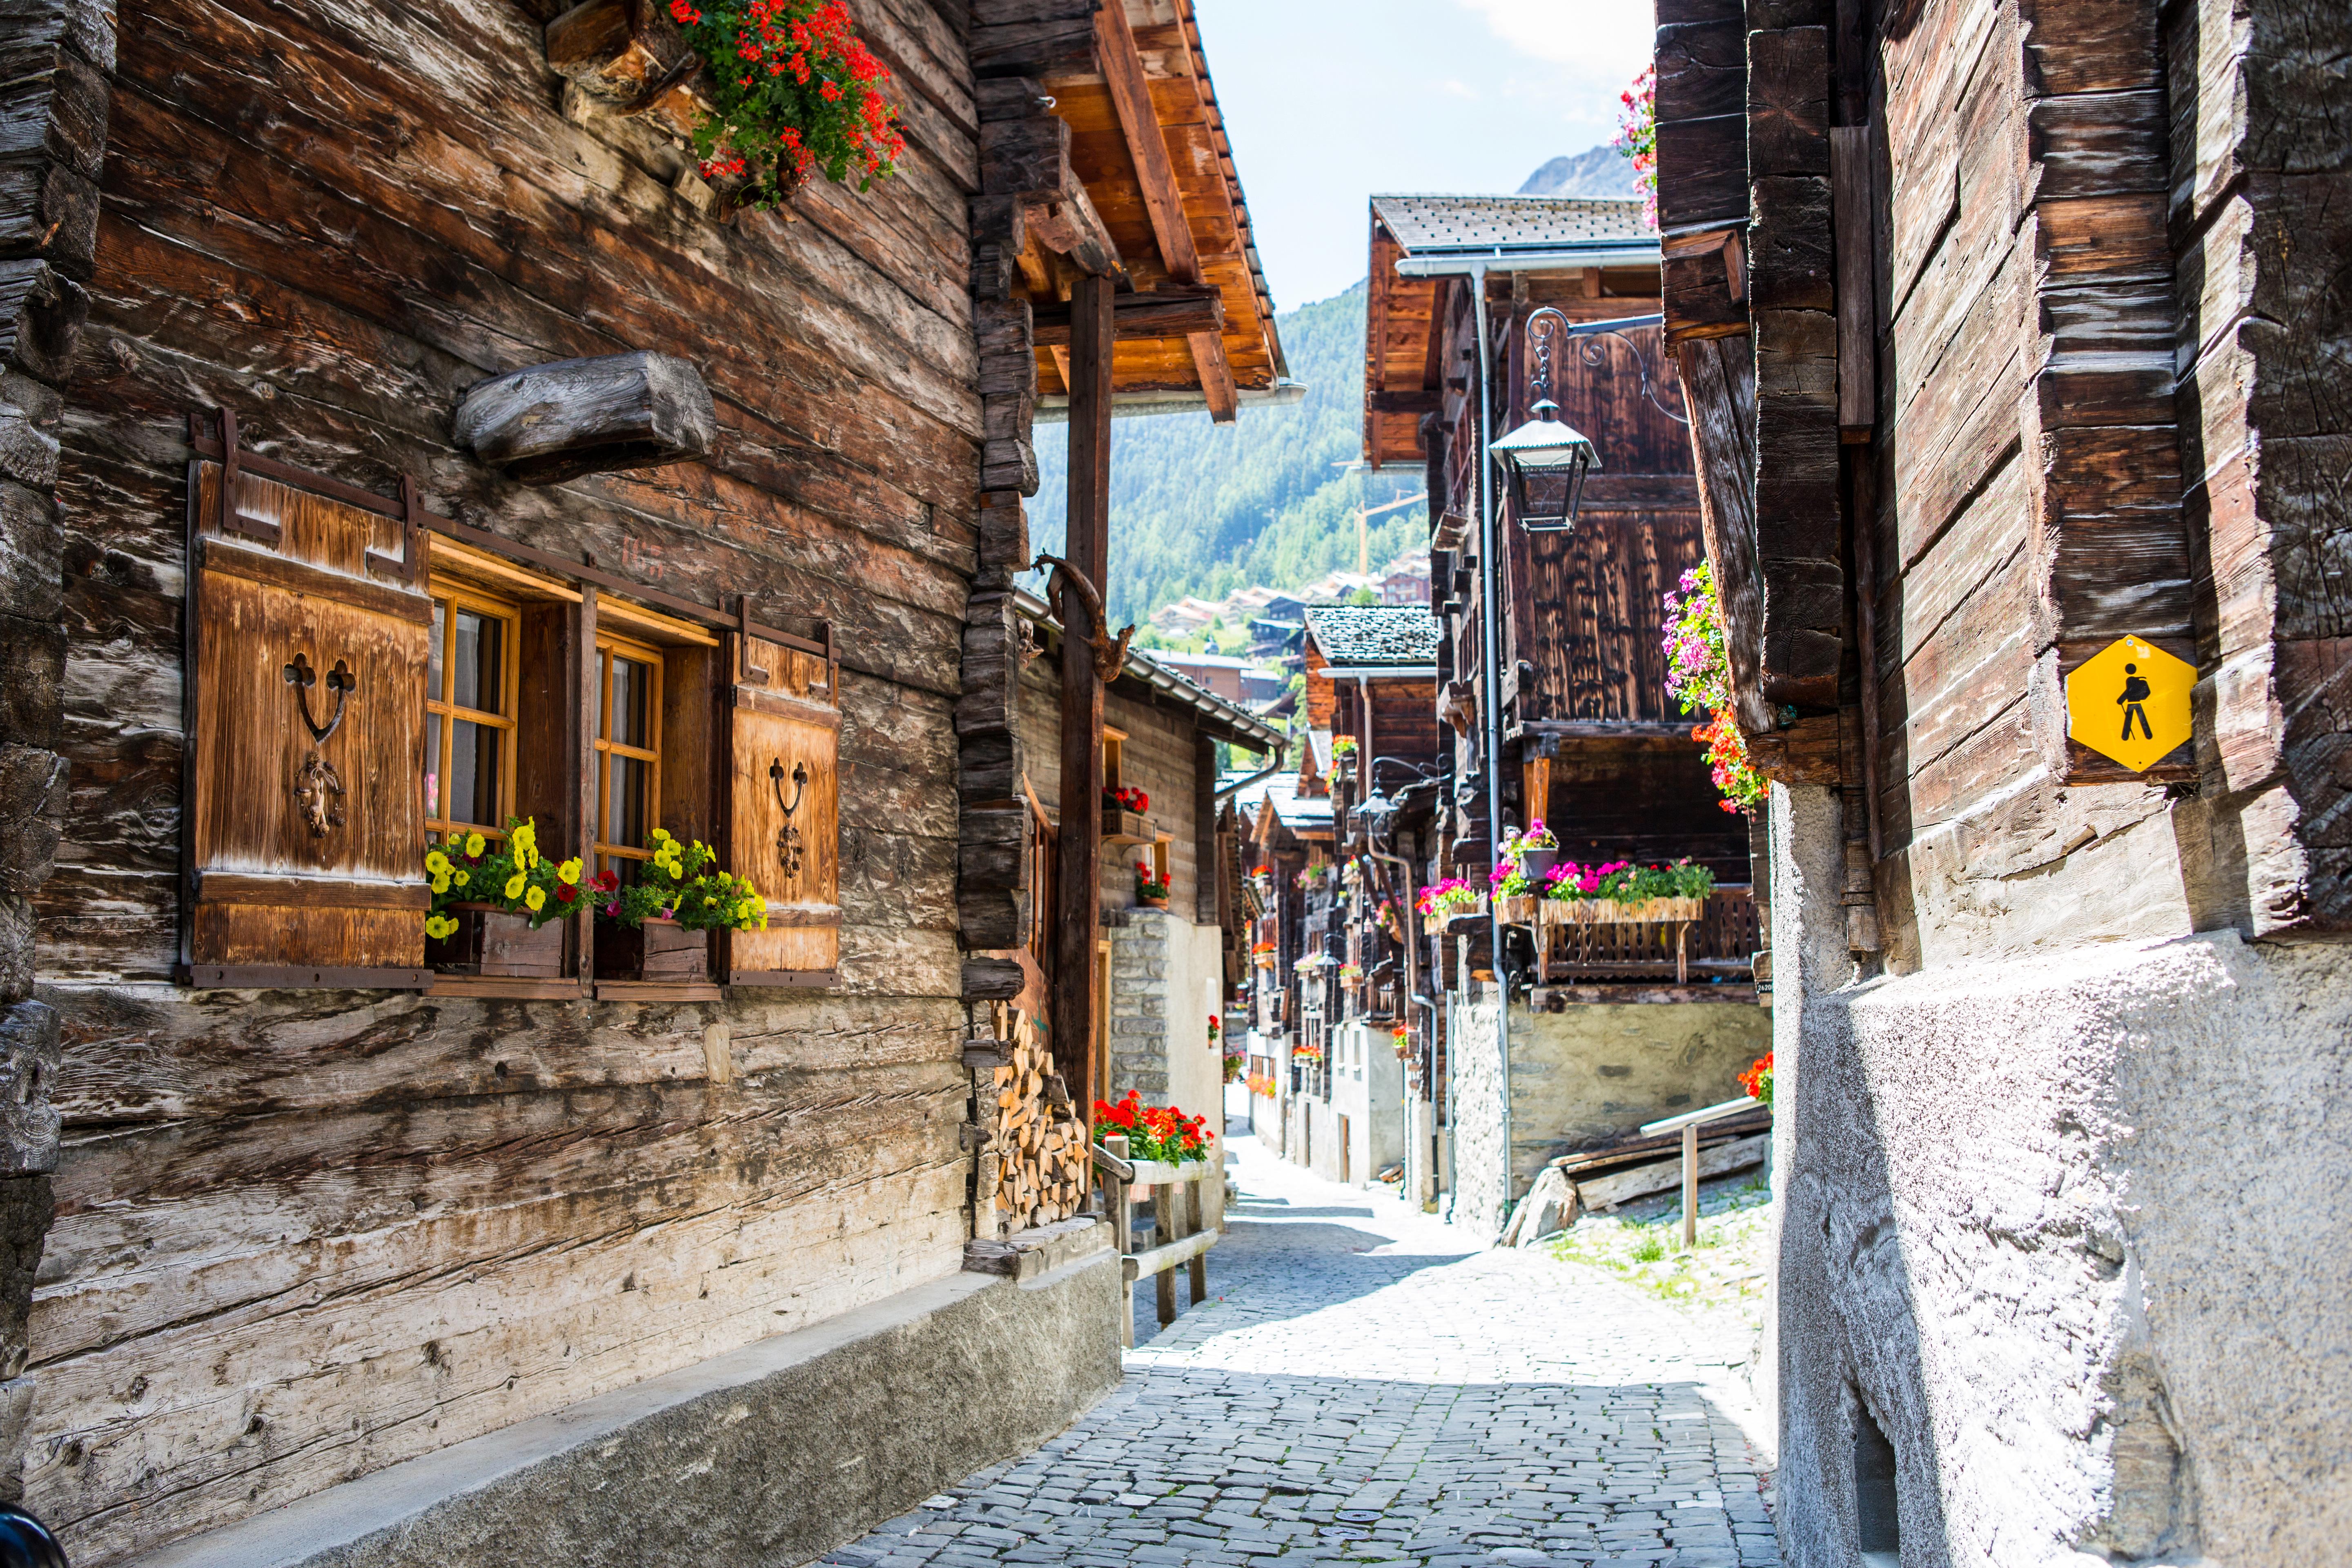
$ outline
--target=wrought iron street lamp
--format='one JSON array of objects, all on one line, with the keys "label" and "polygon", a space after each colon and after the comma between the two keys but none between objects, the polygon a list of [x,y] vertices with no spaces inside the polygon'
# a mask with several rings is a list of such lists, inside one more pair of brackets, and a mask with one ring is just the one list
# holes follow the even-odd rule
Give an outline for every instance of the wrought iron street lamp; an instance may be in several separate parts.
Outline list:
[{"label": "wrought iron street lamp", "polygon": [[[1567,532],[1575,527],[1587,474],[1602,467],[1596,447],[1588,437],[1559,418],[1559,407],[1552,400],[1552,359],[1556,339],[1613,336],[1633,352],[1641,374],[1643,393],[1661,412],[1685,425],[1688,419],[1660,402],[1652,388],[1647,360],[1621,329],[1663,325],[1663,316],[1655,315],[1575,324],[1555,307],[1544,306],[1531,313],[1526,330],[1534,364],[1530,419],[1488,446],[1488,452],[1504,469],[1514,512],[1528,533]],[[1598,345],[1584,341],[1578,344],[1588,363],[1602,363]]]}]

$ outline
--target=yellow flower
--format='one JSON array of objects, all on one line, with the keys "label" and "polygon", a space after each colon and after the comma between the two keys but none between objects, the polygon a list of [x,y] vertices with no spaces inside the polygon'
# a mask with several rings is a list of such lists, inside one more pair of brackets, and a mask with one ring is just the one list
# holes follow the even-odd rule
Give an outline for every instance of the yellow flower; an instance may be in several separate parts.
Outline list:
[{"label": "yellow flower", "polygon": [[467,855],[478,857],[482,854],[486,846],[486,840],[480,833],[475,832],[467,835],[464,847],[464,851]]},{"label": "yellow flower", "polygon": [[440,894],[447,891],[451,884],[451,875],[445,863],[444,868],[434,874],[430,880],[431,890],[436,894]]},{"label": "yellow flower", "polygon": [[436,940],[445,939],[457,929],[458,922],[452,919],[439,915],[431,915],[425,923],[425,929],[428,937]]},{"label": "yellow flower", "polygon": [[673,859],[666,863],[669,875],[674,879],[679,879],[682,874],[680,867],[677,860]]},{"label": "yellow flower", "polygon": [[657,845],[669,841],[671,837],[666,829],[657,826],[652,830],[651,837]]},{"label": "yellow flower", "polygon": [[546,894],[543,889],[532,885],[524,894],[524,902],[530,910],[536,912],[542,909],[546,901]]},{"label": "yellow flower", "polygon": [[561,882],[576,885],[580,881],[583,862],[577,857],[559,864],[556,874]]},{"label": "yellow flower", "polygon": [[425,858],[425,864],[427,871],[436,876],[446,875],[450,868],[450,863],[446,856],[438,848],[428,851]]},{"label": "yellow flower", "polygon": [[505,886],[503,896],[509,900],[514,900],[521,896],[527,879],[524,871],[517,870]]},{"label": "yellow flower", "polygon": [[456,887],[462,888],[467,886],[470,880],[470,872],[463,868],[459,868],[453,871],[451,880]]}]

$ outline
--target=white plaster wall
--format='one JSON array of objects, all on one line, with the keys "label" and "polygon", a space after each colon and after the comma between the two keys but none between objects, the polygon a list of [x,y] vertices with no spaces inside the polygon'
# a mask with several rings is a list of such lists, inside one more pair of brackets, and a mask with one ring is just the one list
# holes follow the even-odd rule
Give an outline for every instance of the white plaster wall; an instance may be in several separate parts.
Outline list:
[{"label": "white plaster wall", "polygon": [[1151,1105],[1171,1105],[1218,1122],[1223,1098],[1221,1057],[1207,1037],[1207,1019],[1219,1010],[1222,979],[1220,932],[1215,926],[1196,926],[1179,912],[1137,909],[1122,911],[1120,924],[1111,928],[1110,1099],[1134,1089]]},{"label": "white plaster wall", "polygon": [[1853,984],[1844,954],[1799,946],[1835,914],[1835,810],[1822,792],[1775,793],[1777,979],[1780,986],[1779,1352],[1782,1551],[1793,1568],[1848,1568],[1853,1560],[1852,1427],[1858,1398],[1897,1448],[1904,1568],[2206,1560],[2244,1568],[2342,1561],[2352,1531],[2352,966],[2341,946],[2247,944],[2231,933],[2094,945],[2068,953]]},{"label": "white plaster wall", "polygon": [[1465,991],[1451,992],[1449,1032],[1454,1078],[1452,1222],[1479,1240],[1491,1240],[1501,1233],[1510,1193],[1503,1106],[1501,1054],[1494,986],[1470,981]]},{"label": "white plaster wall", "polygon": [[1168,921],[1169,1069],[1171,1100],[1187,1113],[1205,1116],[1222,1139],[1223,1074],[1221,1047],[1211,1044],[1207,1033],[1208,1018],[1223,1014],[1223,956],[1219,927],[1190,923],[1179,911],[1155,917]]},{"label": "white plaster wall", "polygon": [[1333,1074],[1331,1105],[1335,1115],[1346,1117],[1353,1147],[1347,1179],[1356,1186],[1367,1186],[1377,1171],[1402,1161],[1404,1142],[1402,1065],[1395,1057],[1389,1028],[1351,1022],[1332,1032],[1343,1053]]}]

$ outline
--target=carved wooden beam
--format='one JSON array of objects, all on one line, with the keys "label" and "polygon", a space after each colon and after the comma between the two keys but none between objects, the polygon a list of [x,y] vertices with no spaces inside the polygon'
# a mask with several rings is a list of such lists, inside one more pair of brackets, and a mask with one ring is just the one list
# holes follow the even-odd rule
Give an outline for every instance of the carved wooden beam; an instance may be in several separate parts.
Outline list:
[{"label": "carved wooden beam", "polygon": [[551,485],[593,472],[644,468],[706,457],[717,436],[715,411],[709,390],[692,363],[666,355],[644,352],[555,362],[491,378],[471,387],[457,410],[453,428],[457,440],[483,463],[524,484]]}]

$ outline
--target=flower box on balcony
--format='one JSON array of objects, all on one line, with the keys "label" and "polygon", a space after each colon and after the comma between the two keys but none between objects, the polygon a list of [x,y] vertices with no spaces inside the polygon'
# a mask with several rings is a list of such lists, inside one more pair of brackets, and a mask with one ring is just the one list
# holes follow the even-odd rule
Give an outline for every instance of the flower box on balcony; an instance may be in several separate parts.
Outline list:
[{"label": "flower box on balcony", "polygon": [[1149,845],[1157,841],[1150,819],[1142,814],[1126,810],[1113,811],[1106,809],[1103,815],[1103,842],[1113,845]]},{"label": "flower box on balcony", "polygon": [[1541,899],[1542,923],[1549,925],[1579,925],[1621,923],[1696,921],[1705,917],[1705,898],[1663,897],[1634,900],[1591,899],[1570,900]]}]

